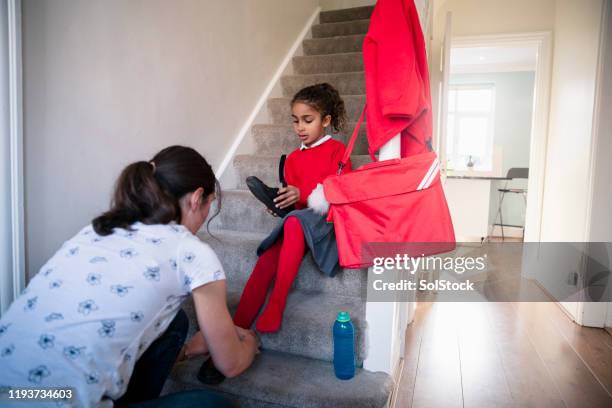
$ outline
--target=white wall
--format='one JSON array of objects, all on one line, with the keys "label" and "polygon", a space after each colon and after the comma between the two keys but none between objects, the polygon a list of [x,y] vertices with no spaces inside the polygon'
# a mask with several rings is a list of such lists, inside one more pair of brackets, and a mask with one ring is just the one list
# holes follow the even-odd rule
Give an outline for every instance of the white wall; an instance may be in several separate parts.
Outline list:
[{"label": "white wall", "polygon": [[589,198],[589,173],[593,125],[593,118],[602,0],[585,0],[578,2],[571,0],[557,0],[555,16],[553,64],[548,142],[541,226],[541,241],[587,241],[587,209]]},{"label": "white wall", "polygon": [[149,158],[160,149],[171,144],[187,144],[199,150],[216,168],[297,35],[318,5],[318,0],[285,1],[281,0],[235,0],[229,1],[167,0],[67,0],[45,1],[23,0],[24,122],[28,272],[31,277],[61,243],[108,206],[112,185],[120,170],[129,162]]}]

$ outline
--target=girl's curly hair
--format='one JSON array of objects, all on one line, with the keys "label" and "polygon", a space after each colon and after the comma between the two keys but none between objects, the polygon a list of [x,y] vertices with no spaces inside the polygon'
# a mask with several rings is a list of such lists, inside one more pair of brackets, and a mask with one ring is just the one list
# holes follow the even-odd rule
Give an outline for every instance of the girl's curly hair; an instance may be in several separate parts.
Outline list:
[{"label": "girl's curly hair", "polygon": [[327,83],[322,83],[306,87],[297,92],[291,101],[291,106],[298,102],[307,104],[317,110],[323,118],[329,114],[331,117],[331,126],[334,133],[338,133],[343,129],[347,122],[345,104],[339,93],[334,87]]}]

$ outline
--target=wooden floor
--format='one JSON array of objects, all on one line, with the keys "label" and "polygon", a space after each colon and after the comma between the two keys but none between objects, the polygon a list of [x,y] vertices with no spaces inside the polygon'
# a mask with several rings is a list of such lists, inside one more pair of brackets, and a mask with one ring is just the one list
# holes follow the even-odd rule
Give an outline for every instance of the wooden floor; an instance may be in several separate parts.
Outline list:
[{"label": "wooden floor", "polygon": [[461,303],[439,302],[420,302],[417,307],[415,320],[407,329],[404,365],[395,401],[395,407],[607,407],[612,407],[612,336],[602,329],[586,328],[574,324],[554,302],[465,302]]},{"label": "wooden floor", "polygon": [[486,302],[434,302],[438,295],[425,294],[419,297],[414,321],[408,326],[403,367],[394,401],[394,407],[495,407],[612,407],[612,335],[603,329],[582,327],[574,323],[556,303],[550,301],[534,302],[520,302],[519,291],[529,293],[529,299],[549,299],[533,281],[523,279],[520,274],[521,255],[518,249],[506,246],[504,251],[495,251],[495,247],[489,249],[489,262],[494,266],[488,274],[476,278],[483,286]]}]

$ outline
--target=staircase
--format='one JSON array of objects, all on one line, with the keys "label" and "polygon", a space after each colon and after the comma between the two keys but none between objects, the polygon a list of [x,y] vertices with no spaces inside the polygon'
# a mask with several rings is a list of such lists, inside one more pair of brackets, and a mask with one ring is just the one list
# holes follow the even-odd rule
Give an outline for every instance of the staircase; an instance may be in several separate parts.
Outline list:
[{"label": "staircase", "polygon": [[[303,261],[288,302],[280,333],[262,335],[262,352],[245,373],[211,388],[227,394],[245,407],[385,407],[394,382],[387,374],[369,372],[359,368],[353,380],[342,381],[335,378],[332,365],[333,353],[332,326],[338,311],[349,311],[356,330],[356,348],[358,364],[362,363],[366,355],[365,289],[367,281],[366,270],[344,270],[332,279],[319,272],[309,253]],[[303,41],[304,56],[293,57],[294,74],[281,79],[283,97],[269,99],[267,104],[272,123],[254,125],[251,132],[256,148],[255,155],[237,155],[233,163],[239,180],[236,188],[223,191],[223,210],[210,226],[216,240],[204,233],[200,237],[211,245],[224,265],[228,280],[228,296],[230,308],[235,309],[241,292],[256,261],[256,247],[279,220],[267,213],[246,188],[245,177],[255,175],[270,185],[278,185],[278,163],[280,154],[289,153],[300,145],[292,129],[289,102],[294,93],[306,86],[326,81],[337,88],[344,98],[350,122],[345,132],[350,134],[365,102],[365,88],[361,48],[373,7],[362,7],[349,9],[321,12],[319,24],[312,26],[313,38]],[[195,377],[203,360],[195,359],[178,365],[166,385],[165,393],[204,387]],[[363,129],[352,156],[354,168],[370,160]],[[191,319],[192,333],[198,327],[192,305],[183,305]],[[346,143],[346,134],[335,136]]]}]

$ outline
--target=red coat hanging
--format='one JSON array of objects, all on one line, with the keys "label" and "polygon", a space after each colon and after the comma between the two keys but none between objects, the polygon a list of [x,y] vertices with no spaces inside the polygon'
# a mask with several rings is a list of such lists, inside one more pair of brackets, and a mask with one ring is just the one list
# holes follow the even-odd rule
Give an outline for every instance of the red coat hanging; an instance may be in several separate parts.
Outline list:
[{"label": "red coat hanging", "polygon": [[416,7],[413,0],[378,0],[372,15],[368,32],[363,43],[363,47],[367,101],[367,131],[370,155],[372,155],[397,134],[401,132],[401,157],[427,152],[431,143],[432,121],[430,87],[425,44]]}]

